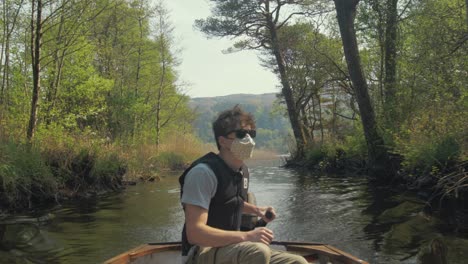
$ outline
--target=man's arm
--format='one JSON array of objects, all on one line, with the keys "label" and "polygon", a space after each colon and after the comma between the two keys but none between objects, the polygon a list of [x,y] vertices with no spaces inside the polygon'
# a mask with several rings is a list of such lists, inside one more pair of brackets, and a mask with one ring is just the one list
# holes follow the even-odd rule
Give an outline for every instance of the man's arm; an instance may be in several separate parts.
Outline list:
[{"label": "man's arm", "polygon": [[185,204],[185,208],[186,230],[189,243],[201,246],[214,247],[220,247],[245,241],[260,242],[269,245],[273,239],[273,232],[267,228],[258,228],[249,232],[233,231],[227,231],[211,227],[207,225],[208,214],[208,210],[198,206],[189,204]]}]

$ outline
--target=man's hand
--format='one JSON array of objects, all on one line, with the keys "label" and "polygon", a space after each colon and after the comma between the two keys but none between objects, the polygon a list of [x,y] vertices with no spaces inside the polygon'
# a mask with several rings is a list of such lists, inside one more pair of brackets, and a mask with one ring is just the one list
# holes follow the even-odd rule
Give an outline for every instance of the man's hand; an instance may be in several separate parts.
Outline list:
[{"label": "man's hand", "polygon": [[260,227],[248,232],[247,231],[246,241],[255,242],[259,242],[268,245],[272,242],[273,238],[273,232],[269,229],[265,227]]},{"label": "man's hand", "polygon": [[[263,219],[266,223],[268,223],[272,221],[276,218],[276,213],[273,207],[257,207],[258,209],[257,215]],[[271,216],[272,217],[268,218],[265,216],[267,211],[271,212]]]}]

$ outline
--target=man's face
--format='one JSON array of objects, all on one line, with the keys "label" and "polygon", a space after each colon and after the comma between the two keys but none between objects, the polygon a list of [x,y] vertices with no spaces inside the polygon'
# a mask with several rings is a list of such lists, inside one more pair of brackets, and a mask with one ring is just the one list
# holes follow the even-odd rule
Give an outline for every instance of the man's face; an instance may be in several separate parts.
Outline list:
[{"label": "man's face", "polygon": [[250,126],[243,126],[243,127],[232,132],[228,134],[228,140],[232,142],[228,145],[229,149],[228,149],[234,158],[238,160],[243,161],[252,157],[253,152],[255,145],[255,143],[253,139],[256,135],[256,131],[250,129]]},{"label": "man's face", "polygon": [[244,132],[240,130],[244,130],[248,131],[252,130],[252,126],[250,124],[246,124],[244,123],[242,124],[237,126],[236,129],[230,132],[225,136],[223,136],[219,137],[219,142],[222,148],[229,150],[233,142],[238,136],[240,134],[244,134],[242,133],[238,133],[239,131],[242,132]]}]

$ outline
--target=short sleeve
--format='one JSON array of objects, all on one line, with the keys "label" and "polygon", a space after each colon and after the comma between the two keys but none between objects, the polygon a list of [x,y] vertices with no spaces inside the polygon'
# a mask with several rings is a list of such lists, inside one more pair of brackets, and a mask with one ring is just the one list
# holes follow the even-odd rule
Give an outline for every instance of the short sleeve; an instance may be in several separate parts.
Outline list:
[{"label": "short sleeve", "polygon": [[205,209],[209,209],[210,202],[212,198],[215,195],[217,187],[217,179],[213,171],[205,164],[198,164],[189,171],[185,177],[185,180],[183,188],[183,193],[180,201],[184,204],[189,204],[199,206]]}]

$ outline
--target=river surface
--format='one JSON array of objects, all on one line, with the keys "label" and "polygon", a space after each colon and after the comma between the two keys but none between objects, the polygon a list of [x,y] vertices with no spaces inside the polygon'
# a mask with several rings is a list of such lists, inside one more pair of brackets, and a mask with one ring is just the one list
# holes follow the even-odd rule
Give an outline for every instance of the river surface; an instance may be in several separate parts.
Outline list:
[{"label": "river surface", "polygon": [[[328,175],[319,175],[282,168],[279,160],[257,161],[250,164],[251,177],[250,190],[255,193],[258,205],[270,205],[275,207],[278,215],[276,220],[268,225],[278,241],[300,241],[321,242],[330,244],[372,263],[417,263],[418,254],[434,238],[442,239],[447,246],[451,264],[468,263],[468,240],[466,235],[455,235],[448,231],[447,225],[436,219],[420,213],[422,205],[416,198],[399,195],[390,195],[384,190],[369,189],[365,179],[356,177],[336,177]],[[165,174],[159,182],[140,184],[128,187],[120,193],[109,195],[98,200],[92,200],[58,206],[49,212],[55,216],[53,220],[37,225],[7,226],[5,237],[10,240],[6,250],[0,252],[0,263],[98,263],[138,245],[149,242],[179,241],[183,221],[183,215],[179,201],[179,188],[177,179],[180,173]],[[15,240],[19,241],[16,245],[11,243]]]}]

